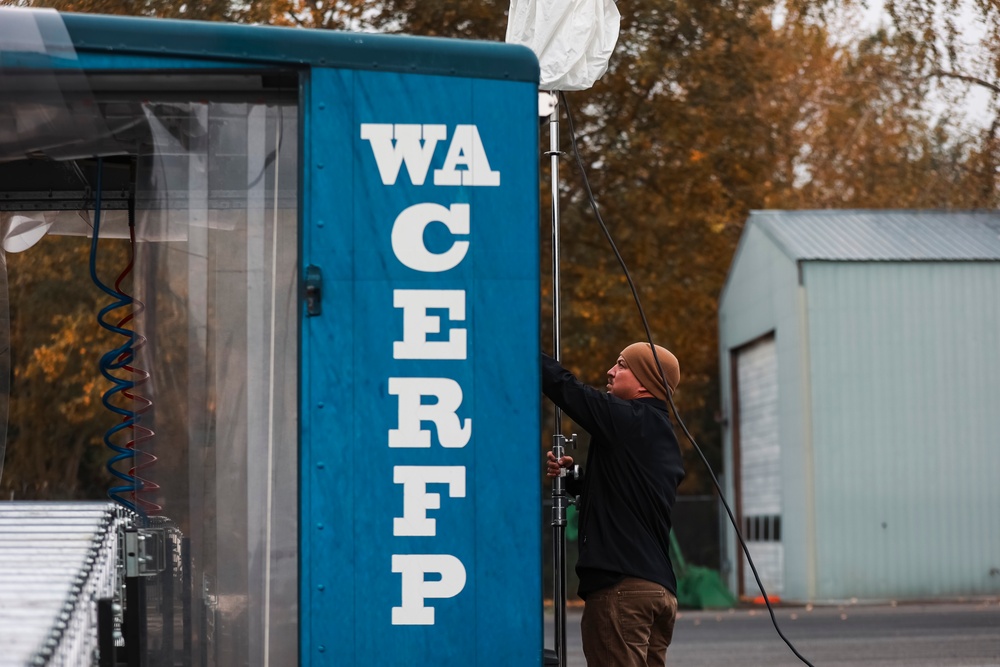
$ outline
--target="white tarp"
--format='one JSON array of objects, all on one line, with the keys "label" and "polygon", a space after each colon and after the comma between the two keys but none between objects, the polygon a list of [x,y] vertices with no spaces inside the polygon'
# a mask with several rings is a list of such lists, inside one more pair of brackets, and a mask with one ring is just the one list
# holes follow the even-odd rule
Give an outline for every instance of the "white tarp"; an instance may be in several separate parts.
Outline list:
[{"label": "white tarp", "polygon": [[551,91],[587,90],[605,73],[619,34],[620,14],[613,0],[511,0],[506,38],[506,42],[528,46],[538,56],[540,64],[540,89]]}]

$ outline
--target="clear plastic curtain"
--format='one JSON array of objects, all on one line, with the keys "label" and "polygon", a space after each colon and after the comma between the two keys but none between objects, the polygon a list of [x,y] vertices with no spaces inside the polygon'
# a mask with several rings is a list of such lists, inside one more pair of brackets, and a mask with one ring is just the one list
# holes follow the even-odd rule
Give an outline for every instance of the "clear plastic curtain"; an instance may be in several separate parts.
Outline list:
[{"label": "clear plastic curtain", "polygon": [[[74,124],[66,95],[68,91],[85,91],[85,79],[79,71],[70,68],[64,77],[57,77],[51,67],[52,59],[75,60],[74,49],[60,17],[52,10],[32,11],[20,9],[0,9],[0,42],[4,48],[0,55],[0,162],[22,158],[52,143],[72,143],[67,137],[75,136],[79,126]],[[2,477],[6,446],[11,378],[10,321],[6,253],[0,248],[0,481]],[[2,216],[2,234],[7,235],[13,222],[12,216]],[[85,117],[80,120],[85,125],[89,120]]]},{"label": "clear plastic curtain", "polygon": [[11,378],[10,320],[6,253],[0,250],[0,482],[3,477],[3,466],[6,447]]},{"label": "clear plastic curtain", "polygon": [[[95,101],[85,73],[79,68],[73,43],[58,12],[49,9],[0,8],[0,116],[0,163],[31,158],[46,158],[64,160],[113,152],[125,152],[115,139]],[[10,323],[6,253],[24,250],[42,237],[52,225],[41,212],[31,216],[0,214],[0,233],[3,247],[0,251],[0,395],[0,480],[2,476],[7,434],[11,377]]]},{"label": "clear plastic curtain", "polygon": [[297,297],[297,113],[293,104],[185,103],[143,105],[152,138],[152,150],[139,161],[146,206],[139,218],[141,284],[136,293],[146,310],[139,322],[149,340],[143,361],[153,372],[150,383],[156,434],[150,453],[157,458],[154,474],[159,496],[155,501],[189,539],[195,580],[194,616],[207,664],[294,664],[297,653]]},{"label": "clear plastic curtain", "polygon": [[[297,290],[298,114],[295,98],[260,91],[259,81],[248,75],[246,101],[228,90],[222,102],[201,91],[187,100],[175,91],[166,99],[129,99],[127,91],[117,91],[114,115],[90,93],[88,77],[77,67],[71,40],[56,12],[0,9],[0,162],[31,159],[43,164],[117,156],[117,168],[136,157],[136,257],[132,287],[136,315],[131,324],[142,339],[133,365],[149,378],[135,387],[136,406],[145,406],[139,422],[153,434],[135,445],[136,497],[151,526],[166,526],[177,539],[173,562],[191,572],[188,584],[165,577],[148,579],[146,664],[263,665],[296,664],[298,648],[297,572],[298,308]],[[6,261],[0,262],[0,435],[0,466],[5,442],[10,364]],[[52,233],[88,234],[75,211],[66,210],[3,218],[4,241],[16,222],[21,235],[53,220]],[[102,218],[101,237],[128,235],[125,211],[109,211]],[[167,595],[189,595],[190,614],[175,613]],[[144,89],[156,90],[155,74]],[[116,167],[104,159],[105,175]]]},{"label": "clear plastic curtain", "polygon": [[107,153],[107,145],[117,143],[92,93],[85,73],[78,67],[75,49],[60,15],[54,10],[38,9],[0,8],[0,44],[4,45],[0,57],[0,162],[43,156],[55,159],[73,159]]}]

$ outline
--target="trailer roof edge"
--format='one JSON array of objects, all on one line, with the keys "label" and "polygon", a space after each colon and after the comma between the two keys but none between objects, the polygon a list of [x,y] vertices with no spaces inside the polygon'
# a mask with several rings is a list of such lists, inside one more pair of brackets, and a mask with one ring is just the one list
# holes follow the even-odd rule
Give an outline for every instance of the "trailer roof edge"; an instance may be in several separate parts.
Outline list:
[{"label": "trailer roof edge", "polygon": [[363,33],[165,19],[60,13],[76,51],[182,56],[259,64],[324,67],[495,79],[538,83],[539,65],[536,55],[526,47],[499,42]]}]

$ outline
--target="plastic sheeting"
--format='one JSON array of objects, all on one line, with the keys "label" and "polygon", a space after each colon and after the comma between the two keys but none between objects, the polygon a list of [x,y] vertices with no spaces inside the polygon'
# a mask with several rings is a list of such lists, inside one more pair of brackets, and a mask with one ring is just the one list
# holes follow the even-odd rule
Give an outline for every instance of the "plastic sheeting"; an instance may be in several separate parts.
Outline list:
[{"label": "plastic sheeting", "polygon": [[10,320],[9,298],[6,255],[0,251],[0,481],[2,479],[6,445],[11,377]]},{"label": "plastic sheeting", "polygon": [[119,145],[94,99],[85,73],[79,68],[75,49],[60,15],[53,10],[0,8],[0,162],[29,158],[45,157],[62,160],[127,152],[125,147]]},{"label": "plastic sheeting", "polygon": [[[0,161],[18,182],[0,184],[0,236],[8,250],[23,250],[43,232],[91,235],[94,216],[92,189],[98,167],[104,171],[101,238],[128,236],[127,217],[123,190],[136,191],[136,255],[132,283],[125,286],[141,304],[130,324],[145,340],[134,363],[150,377],[134,391],[153,403],[142,419],[155,435],[136,446],[137,475],[150,483],[139,491],[151,520],[168,521],[184,534],[188,578],[166,577],[173,587],[148,590],[143,664],[258,665],[298,663],[297,441],[298,437],[298,107],[283,92],[260,92],[259,74],[233,74],[246,98],[229,89],[215,100],[196,70],[186,75],[189,92],[176,72],[168,75],[175,88],[158,98],[158,74],[117,77],[113,105],[102,73],[81,71],[58,13],[0,10]],[[0,251],[0,427],[5,424],[10,365],[5,257]],[[122,81],[143,87],[144,94],[131,94]],[[53,187],[64,196],[56,203],[49,195]],[[94,156],[122,156],[95,163]],[[0,428],[0,462],[5,445]],[[180,613],[186,595],[189,614]]]},{"label": "plastic sheeting", "polygon": [[620,25],[620,14],[613,0],[511,0],[506,42],[528,46],[538,56],[540,65],[540,89],[550,91],[568,91],[589,89],[606,71],[618,37]]},{"label": "plastic sheeting", "polygon": [[[160,506],[190,540],[195,602],[191,607],[196,634],[193,655],[215,656],[207,665],[297,665],[297,477],[298,331],[297,266],[298,112],[295,104],[203,102],[161,104],[151,100],[141,106],[152,137],[152,151],[139,159],[140,188],[155,194],[139,212],[136,297],[145,307],[135,326],[150,340],[137,361],[152,374],[144,389],[152,401],[151,426],[157,435],[145,449],[159,460],[143,474],[160,487],[149,499]],[[243,202],[228,201],[230,208],[214,208],[214,192],[239,193]]]},{"label": "plastic sheeting", "polygon": [[[60,15],[51,9],[0,8],[0,162],[45,157],[60,159],[97,154],[101,144],[115,144],[107,125],[94,100],[86,76],[78,66],[76,52]],[[22,252],[42,238],[52,225],[41,216],[0,215],[0,353],[0,480],[2,476],[6,444],[11,368],[10,345],[10,323],[5,252]],[[109,152],[123,152],[117,148]]]}]

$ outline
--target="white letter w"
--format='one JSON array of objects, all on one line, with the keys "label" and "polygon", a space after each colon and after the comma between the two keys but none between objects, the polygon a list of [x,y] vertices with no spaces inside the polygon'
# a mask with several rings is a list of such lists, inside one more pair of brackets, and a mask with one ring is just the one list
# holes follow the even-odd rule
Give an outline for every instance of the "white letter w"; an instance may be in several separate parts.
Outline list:
[{"label": "white letter w", "polygon": [[361,138],[370,142],[383,184],[395,185],[401,165],[405,162],[413,185],[423,185],[438,141],[447,138],[446,125],[390,124],[361,124]]}]

